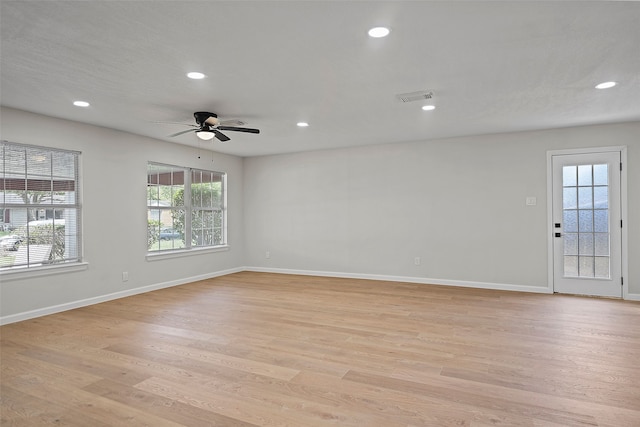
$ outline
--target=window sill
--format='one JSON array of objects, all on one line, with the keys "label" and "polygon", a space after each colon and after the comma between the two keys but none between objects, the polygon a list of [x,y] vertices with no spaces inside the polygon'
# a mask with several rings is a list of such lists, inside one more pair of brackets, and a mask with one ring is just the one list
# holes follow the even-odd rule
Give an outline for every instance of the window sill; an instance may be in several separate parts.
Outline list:
[{"label": "window sill", "polygon": [[155,253],[147,253],[146,258],[147,261],[156,261],[175,258],[184,257],[209,253],[221,252],[228,251],[231,247],[228,245],[224,245],[222,246],[211,247],[201,248],[197,248],[181,250],[175,250],[163,252]]},{"label": "window sill", "polygon": [[61,274],[86,270],[89,264],[86,262],[80,262],[74,263],[53,265],[27,268],[28,267],[11,269],[0,271],[0,276],[2,282],[14,280],[26,279],[35,277],[48,276],[55,274]]}]

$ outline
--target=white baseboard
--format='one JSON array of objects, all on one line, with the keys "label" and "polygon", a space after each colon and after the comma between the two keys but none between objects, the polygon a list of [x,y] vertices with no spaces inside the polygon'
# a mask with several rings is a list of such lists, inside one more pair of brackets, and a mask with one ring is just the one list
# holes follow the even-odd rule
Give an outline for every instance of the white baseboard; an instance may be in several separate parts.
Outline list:
[{"label": "white baseboard", "polygon": [[640,294],[631,293],[627,293],[624,298],[626,300],[636,301],[640,301]]},{"label": "white baseboard", "polygon": [[237,268],[219,271],[172,281],[155,284],[113,293],[57,305],[11,315],[0,317],[0,325],[4,325],[43,316],[100,303],[122,298],[148,292],[180,285],[197,281],[244,271],[244,267]]},{"label": "white baseboard", "polygon": [[245,271],[300,275],[329,277],[362,279],[384,281],[406,282],[411,283],[453,286],[487,289],[540,293],[552,293],[551,289],[547,287],[539,287],[497,283],[438,279],[417,277],[364,274],[336,272],[284,269],[274,268],[252,267],[245,267]]}]

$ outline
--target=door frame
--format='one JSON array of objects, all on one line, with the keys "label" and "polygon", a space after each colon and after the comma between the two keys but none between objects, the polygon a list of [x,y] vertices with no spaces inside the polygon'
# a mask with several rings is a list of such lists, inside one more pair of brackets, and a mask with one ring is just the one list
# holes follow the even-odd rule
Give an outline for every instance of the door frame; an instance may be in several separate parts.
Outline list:
[{"label": "door frame", "polygon": [[547,225],[548,261],[547,265],[548,269],[548,289],[549,293],[554,293],[554,243],[553,212],[553,167],[552,162],[553,156],[616,152],[620,153],[620,157],[622,165],[620,188],[620,195],[621,201],[620,212],[623,223],[621,234],[621,273],[623,278],[622,293],[622,299],[628,299],[628,246],[627,193],[627,171],[628,167],[627,158],[627,146],[606,146],[604,147],[597,147],[570,149],[554,150],[547,151]]}]

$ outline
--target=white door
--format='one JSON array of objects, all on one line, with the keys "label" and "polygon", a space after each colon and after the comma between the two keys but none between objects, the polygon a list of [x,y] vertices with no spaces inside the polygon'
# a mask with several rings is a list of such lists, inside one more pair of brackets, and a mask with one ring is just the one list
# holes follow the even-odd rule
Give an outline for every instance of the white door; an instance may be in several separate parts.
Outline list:
[{"label": "white door", "polygon": [[621,152],[615,152],[557,155],[552,155],[552,218],[554,275],[553,291],[562,293],[616,297],[622,297],[622,255],[621,186]]}]

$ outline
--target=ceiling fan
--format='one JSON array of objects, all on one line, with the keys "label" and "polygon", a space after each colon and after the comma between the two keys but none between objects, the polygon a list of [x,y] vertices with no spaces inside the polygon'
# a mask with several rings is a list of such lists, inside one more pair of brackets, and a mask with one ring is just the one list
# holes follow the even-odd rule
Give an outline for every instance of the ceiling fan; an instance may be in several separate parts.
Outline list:
[{"label": "ceiling fan", "polygon": [[209,112],[195,112],[194,117],[197,125],[186,125],[194,128],[174,133],[168,137],[175,137],[190,132],[195,132],[197,137],[203,140],[212,140],[215,136],[220,142],[225,142],[231,139],[220,131],[234,131],[258,134],[260,133],[259,129],[240,127],[245,123],[237,120],[219,121],[217,114]]}]

